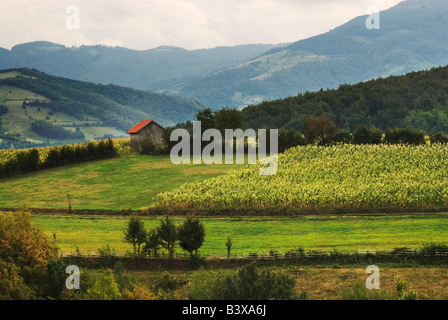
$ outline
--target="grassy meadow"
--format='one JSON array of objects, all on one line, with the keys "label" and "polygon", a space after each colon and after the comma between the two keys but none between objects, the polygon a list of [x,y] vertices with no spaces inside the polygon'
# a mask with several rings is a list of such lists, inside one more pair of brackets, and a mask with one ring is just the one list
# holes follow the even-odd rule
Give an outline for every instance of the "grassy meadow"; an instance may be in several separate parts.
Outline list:
[{"label": "grassy meadow", "polygon": [[67,193],[71,195],[72,209],[97,209],[102,210],[141,209],[152,205],[156,202],[158,193],[172,190],[189,181],[198,181],[217,176],[235,168],[240,165],[172,165],[169,156],[144,156],[136,154],[131,154],[112,159],[75,164],[17,176],[0,180],[0,207],[11,208],[26,206],[30,208],[51,208],[68,209]]},{"label": "grassy meadow", "polygon": [[[404,246],[415,249],[419,248],[430,242],[444,243],[447,239],[448,221],[448,214],[428,214],[422,215],[362,216],[306,216],[294,218],[202,218],[207,233],[203,247],[199,250],[203,254],[214,254],[223,255],[227,253],[225,243],[229,235],[233,239],[232,253],[268,253],[272,250],[284,253],[302,248],[306,250],[316,250],[321,249],[328,250],[337,249],[343,251],[350,251],[360,249],[391,249]],[[49,237],[55,232],[58,245],[62,251],[74,251],[78,248],[82,252],[94,252],[108,245],[117,252],[131,251],[132,247],[123,241],[123,232],[126,227],[129,218],[125,216],[86,216],[64,215],[35,215],[31,218],[35,226],[44,227]],[[155,228],[159,223],[159,217],[143,217],[146,228]],[[180,224],[184,218],[179,217],[175,218],[176,224]],[[178,253],[183,253],[182,249],[178,249]]]}]

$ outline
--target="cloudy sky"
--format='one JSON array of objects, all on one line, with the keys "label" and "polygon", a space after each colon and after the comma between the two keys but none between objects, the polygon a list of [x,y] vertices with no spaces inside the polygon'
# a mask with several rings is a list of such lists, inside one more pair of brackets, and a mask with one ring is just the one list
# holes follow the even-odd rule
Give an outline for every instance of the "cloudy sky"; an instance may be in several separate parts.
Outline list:
[{"label": "cloudy sky", "polygon": [[116,45],[139,50],[148,49],[163,45],[179,46],[188,49],[209,48],[224,45],[231,45],[253,43],[282,43],[295,41],[326,32],[357,16],[365,15],[368,6],[375,6],[382,10],[392,7],[403,0],[218,0],[56,0],[0,0],[0,47],[9,49],[16,44],[40,40],[50,41],[68,46],[78,46],[84,44],[93,44]]}]

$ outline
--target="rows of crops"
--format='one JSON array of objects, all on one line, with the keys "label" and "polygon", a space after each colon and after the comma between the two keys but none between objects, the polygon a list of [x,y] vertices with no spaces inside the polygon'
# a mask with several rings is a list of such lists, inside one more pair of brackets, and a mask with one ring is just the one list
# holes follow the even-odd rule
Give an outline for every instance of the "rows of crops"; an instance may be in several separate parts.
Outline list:
[{"label": "rows of crops", "polygon": [[448,207],[448,146],[440,144],[419,146],[389,145],[344,145],[328,147],[307,146],[294,148],[279,156],[279,168],[277,174],[272,176],[259,176],[259,165],[248,166],[241,170],[201,182],[188,183],[171,192],[159,194],[159,205],[177,208],[278,208],[285,207],[302,209],[311,208],[346,208],[350,209],[365,208],[409,208]]}]

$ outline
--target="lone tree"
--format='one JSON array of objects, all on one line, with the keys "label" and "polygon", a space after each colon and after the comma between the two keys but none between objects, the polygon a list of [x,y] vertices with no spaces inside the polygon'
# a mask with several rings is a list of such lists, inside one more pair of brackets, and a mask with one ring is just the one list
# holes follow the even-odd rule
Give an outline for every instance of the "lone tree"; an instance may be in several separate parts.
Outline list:
[{"label": "lone tree", "polygon": [[151,252],[153,252],[156,257],[161,244],[160,238],[157,232],[157,230],[148,230],[145,245],[143,249],[143,252],[148,254],[149,258],[151,256]]},{"label": "lone tree", "polygon": [[124,232],[124,236],[125,242],[132,244],[134,249],[134,255],[141,256],[141,249],[140,251],[141,244],[145,243],[146,239],[146,233],[143,220],[138,215],[132,215],[129,220],[127,228]]},{"label": "lone tree", "polygon": [[185,250],[189,252],[192,262],[197,256],[198,250],[202,245],[205,239],[205,228],[202,222],[198,218],[194,218],[189,215],[183,223],[178,229],[178,233],[179,245]]},{"label": "lone tree", "polygon": [[232,244],[232,241],[230,237],[231,236],[228,236],[226,244],[227,250],[227,254],[229,258],[230,256]]},{"label": "lone tree", "polygon": [[173,220],[168,216],[160,221],[160,225],[157,228],[157,233],[159,237],[162,247],[166,249],[169,253],[171,259],[172,259],[178,239],[177,228]]},{"label": "lone tree", "polygon": [[331,121],[333,120],[323,116],[318,117],[312,117],[305,121],[302,127],[302,131],[308,143],[316,143],[316,141],[318,145],[324,145],[328,144],[331,140],[332,136],[336,133],[338,129],[336,125]]}]

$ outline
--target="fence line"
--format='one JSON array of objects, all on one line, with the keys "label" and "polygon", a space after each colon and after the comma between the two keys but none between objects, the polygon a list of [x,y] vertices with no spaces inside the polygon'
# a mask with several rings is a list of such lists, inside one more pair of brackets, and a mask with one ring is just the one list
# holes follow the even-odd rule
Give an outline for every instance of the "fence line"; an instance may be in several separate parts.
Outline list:
[{"label": "fence line", "polygon": [[[380,256],[414,256],[418,255],[427,256],[448,256],[448,250],[443,250],[437,249],[420,251],[409,249],[357,249],[359,250],[347,251],[332,251],[324,250],[298,251],[282,253],[275,252],[267,253],[240,253],[228,255],[222,254],[221,255],[213,254],[201,255],[204,257],[211,260],[280,260],[297,259],[309,257],[341,256],[354,255],[359,255],[363,256],[368,254]],[[109,257],[126,258],[134,258],[135,256],[129,253],[120,253],[114,252],[108,253],[68,251],[59,252],[61,257],[105,258]],[[170,255],[166,253],[160,253],[155,256],[153,255],[149,256],[145,255],[142,259],[169,259]],[[190,255],[186,253],[173,253],[173,259],[189,259]]]}]

